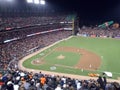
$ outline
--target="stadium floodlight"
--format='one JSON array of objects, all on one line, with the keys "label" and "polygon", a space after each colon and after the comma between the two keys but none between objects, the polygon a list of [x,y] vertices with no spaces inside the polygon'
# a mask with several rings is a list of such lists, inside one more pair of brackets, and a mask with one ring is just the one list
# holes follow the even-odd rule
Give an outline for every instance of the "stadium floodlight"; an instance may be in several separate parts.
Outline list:
[{"label": "stadium floodlight", "polygon": [[27,0],[28,3],[33,3],[33,0]]},{"label": "stadium floodlight", "polygon": [[40,0],[40,4],[45,5],[45,0]]},{"label": "stadium floodlight", "polygon": [[34,0],[34,4],[40,4],[40,1],[38,0]]}]

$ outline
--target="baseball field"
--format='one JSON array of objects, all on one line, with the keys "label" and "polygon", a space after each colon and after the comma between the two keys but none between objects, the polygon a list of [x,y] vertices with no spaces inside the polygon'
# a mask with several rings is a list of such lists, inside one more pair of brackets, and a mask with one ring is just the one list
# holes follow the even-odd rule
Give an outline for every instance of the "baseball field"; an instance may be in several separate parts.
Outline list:
[{"label": "baseball field", "polygon": [[68,39],[64,39],[64,40],[57,43],[33,55],[28,58],[23,62],[23,66],[26,68],[38,70],[42,70],[56,72],[72,74],[79,75],[83,75],[88,76],[89,73],[96,73],[101,75],[104,71],[110,72],[113,74],[112,78],[116,79],[120,77],[120,72],[119,68],[120,62],[120,41],[119,39],[105,38],[98,38],[80,37],[75,36],[73,37]]}]

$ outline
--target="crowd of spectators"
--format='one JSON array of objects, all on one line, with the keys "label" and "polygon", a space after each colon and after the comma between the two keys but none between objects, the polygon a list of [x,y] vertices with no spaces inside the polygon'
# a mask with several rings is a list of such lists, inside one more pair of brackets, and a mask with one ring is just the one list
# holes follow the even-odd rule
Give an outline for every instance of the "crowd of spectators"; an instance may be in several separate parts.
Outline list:
[{"label": "crowd of spectators", "polygon": [[[14,60],[16,61],[30,53],[35,52],[33,51],[42,48],[51,44],[57,41],[70,36],[72,32],[71,31],[67,31],[63,30],[65,24],[60,22],[66,22],[66,15],[61,15],[57,16],[57,15],[55,16],[48,16],[30,17],[8,17],[6,18],[0,17],[0,67],[3,68],[7,68],[8,64],[12,61]],[[62,31],[56,31],[52,32],[52,30],[57,30],[55,29],[59,29]],[[51,31],[48,33],[41,33],[46,31]]]},{"label": "crowd of spectators", "polygon": [[[11,70],[7,70],[6,74],[4,75],[0,74],[0,90],[120,90],[120,84],[117,82],[107,82],[106,78],[104,77],[98,77],[98,79],[96,80],[92,79],[86,80],[71,78],[72,77],[50,75],[42,73],[35,73],[23,71],[18,69],[16,70],[18,60],[19,60],[23,57],[38,50],[39,49],[44,47],[50,45],[55,42],[68,37],[72,34],[72,31],[66,30],[59,30],[61,31],[57,31],[41,34],[37,35],[25,38],[24,38],[0,45],[0,48],[2,52],[0,52],[1,53],[0,60],[0,67],[3,68],[7,68],[8,64],[12,61],[10,60],[16,60],[10,64],[9,69]],[[97,32],[104,32],[104,31],[93,29],[82,29],[84,30],[80,30],[81,34],[87,33],[91,35],[95,34]]]},{"label": "crowd of spectators", "polygon": [[87,27],[84,28],[81,28],[79,31],[79,35],[83,36],[94,37],[105,37],[116,38],[120,38],[120,30],[118,29],[113,29],[115,30],[111,29],[107,28],[109,29],[96,28],[98,27],[95,28]]},{"label": "crowd of spectators", "polygon": [[0,21],[0,31],[3,30],[7,30],[15,28],[25,27],[28,26],[41,25],[50,24],[59,23],[65,21],[66,16],[64,15],[59,16],[61,15],[56,16],[58,15],[54,16],[50,16],[44,17],[46,16],[34,17],[15,17],[11,18],[13,17],[3,18],[1,16]]},{"label": "crowd of spectators", "polygon": [[48,25],[36,26],[24,28],[12,30],[1,32],[0,33],[0,41],[3,41],[15,38],[24,38],[28,35],[35,33],[44,32],[42,31],[47,31],[60,28],[64,27],[64,25],[62,24],[51,24],[53,25]]},{"label": "crowd of spectators", "polygon": [[[89,80],[83,80],[71,78],[72,77],[50,75],[42,73],[35,73],[23,71],[15,68],[17,68],[17,64],[19,60],[27,55],[36,51],[42,48],[52,44],[60,40],[68,37],[72,35],[72,31],[68,30],[61,29],[58,31],[54,31],[47,33],[40,33],[46,31],[50,31],[56,29],[65,27],[64,24],[60,24],[61,21],[62,23],[65,19],[65,17],[61,16],[57,16],[55,17],[28,17],[0,18],[0,65],[1,69],[7,69],[8,65],[10,70],[7,70],[6,74],[4,75],[3,76],[0,72],[0,90],[120,90],[120,84],[116,82],[107,82],[106,78],[104,77],[100,77],[96,80],[91,79]],[[83,28],[79,30],[79,35],[83,36],[102,37],[120,37],[120,30],[102,29],[94,28],[90,28],[86,27],[88,28]],[[12,39],[16,38],[18,39],[13,41],[7,42],[3,41]],[[27,37],[28,35],[36,33],[36,35]],[[12,31],[13,30],[6,30],[11,28],[16,28]],[[3,31],[1,33],[1,30],[5,30]],[[72,25],[67,25],[70,26]]]},{"label": "crowd of spectators", "polygon": [[14,61],[20,60],[20,59],[28,54],[33,53],[35,49],[36,50],[37,50],[46,46],[53,44],[55,42],[68,37],[72,34],[72,31],[60,30],[61,31],[57,31],[46,33],[33,36],[20,39],[6,43],[5,43],[0,46],[1,51],[0,60],[0,67],[3,68],[7,68],[7,65],[11,62],[9,61],[16,60]]},{"label": "crowd of spectators", "polygon": [[10,69],[12,70],[8,70],[6,74],[2,76],[2,73],[0,76],[0,90],[120,90],[120,84],[117,82],[108,82],[106,78],[107,77],[101,76],[99,76],[97,80],[91,79],[87,80],[77,79],[66,76],[62,76],[51,74],[52,75],[48,74],[45,74],[41,72],[36,73],[23,71],[22,70],[14,69]]}]

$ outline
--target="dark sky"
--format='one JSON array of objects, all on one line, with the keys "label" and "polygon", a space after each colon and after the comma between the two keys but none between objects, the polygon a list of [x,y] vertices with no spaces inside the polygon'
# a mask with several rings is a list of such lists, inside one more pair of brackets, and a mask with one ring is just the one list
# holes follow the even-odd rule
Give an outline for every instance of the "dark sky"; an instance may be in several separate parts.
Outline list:
[{"label": "dark sky", "polygon": [[114,20],[116,22],[120,22],[120,0],[46,0],[49,4],[53,5],[56,9],[58,8],[64,10],[62,11],[76,12],[78,15],[81,21],[81,23],[90,24],[90,23],[93,24],[97,24],[107,21]]}]

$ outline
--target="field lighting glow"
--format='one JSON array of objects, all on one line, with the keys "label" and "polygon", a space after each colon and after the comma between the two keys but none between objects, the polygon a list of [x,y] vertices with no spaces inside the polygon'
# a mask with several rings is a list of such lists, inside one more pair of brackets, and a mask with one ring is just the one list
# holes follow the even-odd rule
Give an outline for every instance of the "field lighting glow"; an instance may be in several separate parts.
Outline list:
[{"label": "field lighting glow", "polygon": [[34,0],[35,5],[36,4],[40,4],[40,1],[38,0]]},{"label": "field lighting glow", "polygon": [[5,1],[12,2],[13,2],[13,0],[7,0]]},{"label": "field lighting glow", "polygon": [[27,0],[27,3],[31,3],[38,4],[45,5],[45,0]]},{"label": "field lighting glow", "polygon": [[45,0],[40,0],[40,4],[45,5]]},{"label": "field lighting glow", "polygon": [[33,3],[33,0],[27,0],[28,3]]},{"label": "field lighting glow", "polygon": [[14,0],[0,0],[0,2],[12,2],[16,0]]},{"label": "field lighting glow", "polygon": [[10,5],[15,4],[16,0],[0,0],[0,6],[7,6],[8,4],[12,4]]}]

